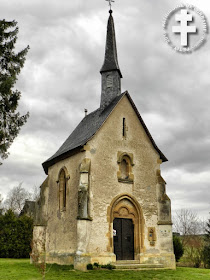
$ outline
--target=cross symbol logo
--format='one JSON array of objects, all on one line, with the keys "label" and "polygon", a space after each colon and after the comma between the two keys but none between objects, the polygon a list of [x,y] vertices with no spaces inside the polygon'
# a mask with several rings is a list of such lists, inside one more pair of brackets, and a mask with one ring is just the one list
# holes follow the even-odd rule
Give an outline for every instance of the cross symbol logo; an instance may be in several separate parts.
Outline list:
[{"label": "cross symbol logo", "polygon": [[188,26],[188,22],[193,20],[193,17],[190,13],[189,15],[186,9],[182,9],[181,12],[181,14],[177,14],[175,17],[175,18],[177,22],[179,21],[181,25],[179,26],[172,26],[172,32],[175,33],[180,33],[181,35],[181,45],[184,46],[188,46],[188,33],[196,33],[196,26]]}]

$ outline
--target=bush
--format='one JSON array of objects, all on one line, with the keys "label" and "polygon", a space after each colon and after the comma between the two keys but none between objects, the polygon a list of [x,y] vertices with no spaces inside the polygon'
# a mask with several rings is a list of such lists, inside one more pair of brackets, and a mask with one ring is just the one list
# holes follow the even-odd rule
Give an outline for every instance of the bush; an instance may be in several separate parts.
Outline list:
[{"label": "bush", "polygon": [[87,270],[100,269],[100,268],[107,269],[111,270],[117,268],[113,265],[109,264],[104,265],[100,265],[100,264],[95,262],[93,265],[91,263],[87,264]]},{"label": "bush", "polygon": [[117,268],[115,266],[110,264],[105,264],[107,265],[101,265],[101,268],[103,268],[111,270]]},{"label": "bush", "polygon": [[183,256],[184,250],[184,249],[179,237],[175,236],[173,236],[173,240],[174,252],[176,260],[177,263],[182,256]]},{"label": "bush", "polygon": [[93,270],[93,266],[90,262],[88,265],[87,263],[87,270]]},{"label": "bush", "polygon": [[0,216],[0,258],[29,258],[31,249],[30,244],[32,239],[33,225],[33,220],[26,216],[16,217],[12,210],[8,210],[5,214]]}]

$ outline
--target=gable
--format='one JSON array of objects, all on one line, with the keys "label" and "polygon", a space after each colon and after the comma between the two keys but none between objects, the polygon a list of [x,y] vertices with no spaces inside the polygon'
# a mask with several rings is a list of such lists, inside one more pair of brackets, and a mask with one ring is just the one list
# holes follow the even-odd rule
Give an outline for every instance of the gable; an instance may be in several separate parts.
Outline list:
[{"label": "gable", "polygon": [[120,100],[117,104],[104,123],[91,139],[88,142],[88,146],[101,148],[102,150],[107,149],[107,146],[111,146],[111,150],[115,151],[114,150],[115,148],[129,151],[137,149],[145,150],[144,155],[148,154],[158,155],[163,161],[167,161],[167,160],[157,147],[153,139],[141,117],[132,101],[132,100],[128,94],[125,94]]},{"label": "gable", "polygon": [[135,105],[128,92],[126,91],[120,95],[115,98],[107,107],[103,109],[99,108],[86,116],[83,119],[71,134],[66,140],[55,154],[42,164],[46,174],[48,173],[48,168],[60,160],[71,156],[71,152],[78,152],[80,149],[77,150],[77,148],[82,147],[90,140],[101,127],[110,115],[122,98],[126,96],[136,115],[141,124],[144,129],[146,134],[150,140],[152,144],[155,149],[159,154],[163,162],[168,160],[164,155],[159,149],[153,139],[138,111]]}]

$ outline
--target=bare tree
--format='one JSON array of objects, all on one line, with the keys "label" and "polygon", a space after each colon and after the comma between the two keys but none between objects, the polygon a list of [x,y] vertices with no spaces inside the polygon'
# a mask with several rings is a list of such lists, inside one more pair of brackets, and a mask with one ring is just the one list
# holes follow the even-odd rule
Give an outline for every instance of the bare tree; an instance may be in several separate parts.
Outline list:
[{"label": "bare tree", "polygon": [[32,195],[31,199],[34,201],[37,201],[39,199],[40,195],[40,188],[36,186],[34,186],[32,191]]},{"label": "bare tree", "polygon": [[15,213],[19,214],[21,211],[25,203],[25,200],[30,200],[32,196],[33,195],[22,187],[22,183],[20,183],[17,187],[13,187],[8,194],[6,199],[4,203],[5,207],[8,209],[12,209]]},{"label": "bare tree", "polygon": [[174,230],[179,233],[180,233],[181,237],[181,241],[184,248],[184,253],[185,261],[186,261],[190,264],[196,267],[200,266],[202,261],[203,239],[204,238],[200,235],[204,233],[204,222],[200,219],[196,213],[191,210],[187,209],[182,209],[179,211],[177,211],[173,217],[173,222]]},{"label": "bare tree", "polygon": [[202,223],[197,214],[191,210],[187,209],[182,209],[178,211],[177,210],[173,218],[173,222],[175,231],[179,232],[182,236],[193,235],[197,235],[201,233],[201,225]]}]

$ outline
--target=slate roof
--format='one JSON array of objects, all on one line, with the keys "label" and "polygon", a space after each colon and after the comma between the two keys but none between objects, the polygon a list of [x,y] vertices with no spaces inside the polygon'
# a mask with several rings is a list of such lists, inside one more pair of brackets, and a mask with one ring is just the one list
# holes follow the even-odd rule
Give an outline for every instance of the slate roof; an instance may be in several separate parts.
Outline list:
[{"label": "slate roof", "polygon": [[117,52],[116,41],[114,25],[114,21],[112,16],[112,12],[111,10],[109,11],[110,15],[108,20],[107,29],[106,45],[105,50],[105,57],[103,65],[100,71],[100,73],[109,71],[118,70],[119,74],[122,79],[122,75],[118,64]]},{"label": "slate roof", "polygon": [[46,174],[48,174],[48,168],[57,162],[70,156],[70,152],[79,152],[75,149],[83,147],[95,134],[100,128],[109,116],[123,96],[127,96],[141,123],[153,146],[159,154],[163,162],[168,160],[167,159],[157,146],[145,124],[138,111],[135,105],[128,92],[126,91],[120,95],[115,98],[108,106],[103,109],[99,108],[86,116],[82,120],[79,124],[55,154],[42,164]]}]

